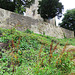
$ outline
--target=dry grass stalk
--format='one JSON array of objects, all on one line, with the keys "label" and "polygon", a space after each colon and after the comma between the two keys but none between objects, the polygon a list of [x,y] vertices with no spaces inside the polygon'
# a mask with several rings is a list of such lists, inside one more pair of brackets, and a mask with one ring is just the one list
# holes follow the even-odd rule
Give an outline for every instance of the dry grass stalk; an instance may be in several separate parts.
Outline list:
[{"label": "dry grass stalk", "polygon": [[41,54],[43,46],[43,45],[42,43],[39,53],[39,60],[37,60],[37,64],[36,67],[38,65],[39,61],[40,59],[41,61]]},{"label": "dry grass stalk", "polygon": [[52,57],[52,53],[53,41],[51,41],[50,48],[49,58],[49,62],[50,64],[50,60]]},{"label": "dry grass stalk", "polygon": [[52,53],[53,41],[52,41],[50,45],[50,54],[52,54]]},{"label": "dry grass stalk", "polygon": [[41,59],[41,54],[43,46],[42,44],[39,52],[39,59]]},{"label": "dry grass stalk", "polygon": [[[57,60],[56,63],[56,65],[58,61],[62,56],[66,49],[66,47],[68,43],[69,42],[67,42],[64,47],[62,52],[61,53],[61,54]],[[61,59],[60,62],[62,62]]]},{"label": "dry grass stalk", "polygon": [[68,53],[71,53],[71,57],[72,55],[74,60],[75,58],[74,59],[75,55],[75,53],[74,55],[75,51],[75,46],[69,45],[69,47],[68,45],[66,49],[67,55],[68,57]]},{"label": "dry grass stalk", "polygon": [[[17,61],[18,59],[18,58],[15,54],[14,56],[14,52],[13,50],[10,54],[12,57],[12,58],[16,58]],[[15,65],[16,66],[14,62],[12,61],[11,60],[11,65],[13,65],[13,69],[12,72],[14,72],[15,71],[14,66]],[[18,42],[17,49],[19,46],[21,37],[19,37]],[[12,47],[14,51],[14,46],[15,47],[13,39],[12,40]],[[18,63],[19,65],[19,60]],[[18,51],[17,50],[17,52],[18,52]]]},{"label": "dry grass stalk", "polygon": [[64,47],[62,53],[63,55],[64,51],[65,53],[66,47],[68,44],[68,42],[67,42]]},{"label": "dry grass stalk", "polygon": [[19,37],[18,42],[17,48],[19,48],[20,41],[21,37]]},{"label": "dry grass stalk", "polygon": [[14,42],[12,37],[12,48],[14,48],[15,47]]},{"label": "dry grass stalk", "polygon": [[58,42],[54,48],[53,47],[53,52],[56,50],[59,43]]}]

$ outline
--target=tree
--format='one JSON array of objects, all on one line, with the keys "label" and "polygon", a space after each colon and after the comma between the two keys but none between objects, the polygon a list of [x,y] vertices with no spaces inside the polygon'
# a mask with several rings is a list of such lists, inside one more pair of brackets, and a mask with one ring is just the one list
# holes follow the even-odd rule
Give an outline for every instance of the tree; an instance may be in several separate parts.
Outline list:
[{"label": "tree", "polygon": [[30,5],[32,5],[35,0],[14,0],[13,3],[14,1],[15,8],[15,12],[22,14],[24,11],[25,13],[25,7],[30,7]]},{"label": "tree", "polygon": [[14,3],[10,0],[0,0],[0,8],[6,9],[7,10],[14,11],[15,9]]},{"label": "tree", "polygon": [[31,3],[32,5],[35,0],[12,0],[14,1],[10,0],[0,0],[0,8],[1,8],[12,11],[14,12],[14,11],[21,14],[22,13],[25,11],[25,7],[30,7]]},{"label": "tree", "polygon": [[21,14],[23,13],[25,9],[24,10],[25,4],[22,0],[14,0],[13,3],[14,1],[15,8],[15,12]]},{"label": "tree", "polygon": [[58,1],[60,0],[41,0],[43,1],[39,1],[39,5],[38,12],[44,20],[46,19],[50,19],[56,16],[58,16],[59,19],[62,15],[62,9],[64,9],[64,8],[61,2]]},{"label": "tree", "polygon": [[68,11],[64,14],[64,18],[62,19],[62,23],[59,24],[61,27],[71,30],[75,32],[75,9],[70,9],[72,10],[66,10]]}]

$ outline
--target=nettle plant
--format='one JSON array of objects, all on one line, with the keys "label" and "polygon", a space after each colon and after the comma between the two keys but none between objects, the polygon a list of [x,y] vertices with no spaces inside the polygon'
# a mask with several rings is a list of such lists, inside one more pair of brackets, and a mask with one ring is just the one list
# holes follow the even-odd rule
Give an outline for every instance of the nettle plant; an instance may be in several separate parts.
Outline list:
[{"label": "nettle plant", "polygon": [[[15,46],[15,44],[13,40],[13,37],[12,39],[10,49],[7,51],[9,51],[6,57],[4,55],[1,59],[2,61],[6,63],[7,63],[6,66],[8,68],[12,68],[11,72],[12,70],[12,72],[16,71],[15,66],[20,66],[22,62],[22,52],[19,47],[21,37],[19,37],[17,44],[17,46]],[[6,70],[5,69],[5,71],[6,71]]]},{"label": "nettle plant", "polygon": [[59,43],[57,43],[54,47],[53,49],[53,40],[50,45],[50,51],[47,53],[43,52],[42,47],[43,49],[43,45],[41,46],[37,60],[37,62],[34,67],[34,70],[35,74],[40,74],[38,75],[43,74],[44,75],[49,74],[53,74],[51,75],[56,74],[69,73],[71,72],[71,69],[73,65],[73,62],[71,60],[72,58],[69,52],[66,52],[66,50],[67,42],[66,44],[63,49],[64,50],[59,51],[57,54],[57,51],[56,53],[57,47]]}]

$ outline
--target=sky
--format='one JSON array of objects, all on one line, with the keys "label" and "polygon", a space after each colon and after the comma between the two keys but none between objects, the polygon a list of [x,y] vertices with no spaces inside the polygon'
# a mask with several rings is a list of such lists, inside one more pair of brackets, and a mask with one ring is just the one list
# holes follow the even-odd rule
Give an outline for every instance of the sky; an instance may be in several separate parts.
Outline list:
[{"label": "sky", "polygon": [[[75,0],[60,0],[60,3],[61,1],[63,6],[64,4],[64,9],[63,14],[66,13],[67,10],[75,8]],[[58,27],[58,23],[62,22],[62,20],[63,16],[59,19],[61,20],[57,19],[57,16],[56,19],[56,24]]]}]

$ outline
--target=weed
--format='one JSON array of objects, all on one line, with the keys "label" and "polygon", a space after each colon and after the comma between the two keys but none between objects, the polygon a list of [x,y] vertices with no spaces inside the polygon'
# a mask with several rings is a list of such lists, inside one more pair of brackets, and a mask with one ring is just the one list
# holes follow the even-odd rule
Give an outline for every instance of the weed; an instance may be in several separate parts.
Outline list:
[{"label": "weed", "polygon": [[[26,32],[26,33],[18,31],[14,28],[12,29],[12,33],[11,35],[11,31],[10,29],[6,30],[7,29],[1,29],[2,33],[2,36],[0,38],[0,42],[7,43],[7,42],[10,43],[10,48],[8,49],[3,49],[3,46],[0,50],[0,75],[22,75],[20,74],[25,75],[63,75],[67,74],[67,75],[72,73],[73,74],[75,69],[74,64],[74,57],[73,59],[74,55],[70,52],[73,52],[74,54],[74,49],[68,50],[66,50],[66,48],[68,44],[75,45],[74,43],[75,39],[59,39],[53,38],[49,36],[38,34],[32,33],[29,31]],[[68,40],[68,43],[65,42]],[[60,45],[61,43],[62,45],[62,46]],[[52,40],[54,41],[51,41]],[[59,52],[56,52],[57,51]]]}]

